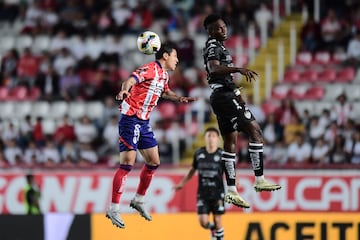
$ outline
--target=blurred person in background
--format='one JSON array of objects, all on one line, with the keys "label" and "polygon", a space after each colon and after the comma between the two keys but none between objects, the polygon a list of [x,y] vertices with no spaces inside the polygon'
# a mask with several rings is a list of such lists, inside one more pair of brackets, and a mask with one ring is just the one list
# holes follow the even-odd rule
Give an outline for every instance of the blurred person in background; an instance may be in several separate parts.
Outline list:
[{"label": "blurred person in background", "polygon": [[[179,183],[174,186],[175,191],[181,190],[185,185],[194,175],[197,170],[198,172],[197,206],[198,219],[201,226],[202,227],[211,231],[211,240],[224,240],[224,231],[222,221],[222,216],[225,212],[224,199],[225,194],[223,178],[224,173],[221,161],[222,150],[219,146],[220,138],[220,133],[216,128],[210,127],[205,130],[205,146],[201,147],[194,152],[192,165],[187,174]],[[213,222],[209,219],[211,213],[213,216]]]},{"label": "blurred person in background", "polygon": [[357,131],[353,133],[352,138],[347,141],[346,142],[344,147],[350,163],[355,164],[360,164],[360,130],[357,130]]},{"label": "blurred person in background", "polygon": [[137,150],[139,150],[145,161],[140,173],[140,180],[135,197],[130,201],[130,206],[139,212],[142,217],[149,221],[152,220],[150,213],[145,209],[144,202],[144,196],[151,182],[153,176],[160,163],[158,144],[155,137],[149,122],[150,115],[153,109],[157,104],[160,97],[172,101],[180,103],[189,103],[198,99],[187,97],[181,97],[171,90],[168,85],[169,79],[168,71],[174,71],[178,62],[176,47],[164,42],[155,55],[155,61],[150,62],[136,69],[127,80],[123,82],[121,89],[115,98],[121,102],[121,117],[119,121],[119,133],[120,165],[113,178],[113,183],[111,203],[106,213],[106,217],[109,218],[114,225],[120,228],[125,228],[125,224],[120,215],[119,205],[121,196],[124,190],[124,184],[129,173],[132,169],[137,157]]},{"label": "blurred person in background", "polygon": [[295,135],[295,139],[291,142],[290,143],[288,147],[288,162],[296,165],[297,164],[309,163],[311,158],[311,145],[305,140],[305,136],[303,132],[296,132]]},{"label": "blurred person in background", "polygon": [[325,142],[323,137],[322,136],[318,138],[317,138],[313,146],[311,157],[313,163],[324,164],[329,163],[329,153],[330,149],[329,145]]},{"label": "blurred person in background", "polygon": [[24,191],[25,208],[26,214],[30,215],[34,215],[41,214],[40,204],[39,202],[41,195],[41,193],[38,185],[35,180],[35,176],[30,173],[26,175],[26,183]]}]

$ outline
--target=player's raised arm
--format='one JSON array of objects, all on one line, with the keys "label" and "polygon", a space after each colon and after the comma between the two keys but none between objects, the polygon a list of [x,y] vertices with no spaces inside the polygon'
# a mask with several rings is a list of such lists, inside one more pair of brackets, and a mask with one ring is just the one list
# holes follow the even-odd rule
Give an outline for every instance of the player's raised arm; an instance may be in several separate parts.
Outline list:
[{"label": "player's raised arm", "polygon": [[131,77],[129,78],[123,82],[120,92],[116,95],[116,100],[120,100],[120,101],[130,96],[130,92],[129,92],[131,88],[136,82],[135,78],[133,77]]}]

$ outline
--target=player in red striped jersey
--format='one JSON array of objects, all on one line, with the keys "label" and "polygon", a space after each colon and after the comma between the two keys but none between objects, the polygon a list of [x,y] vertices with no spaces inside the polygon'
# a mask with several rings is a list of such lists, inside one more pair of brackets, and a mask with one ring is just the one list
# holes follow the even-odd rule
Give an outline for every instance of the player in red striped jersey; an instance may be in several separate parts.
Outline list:
[{"label": "player in red striped jersey", "polygon": [[116,172],[113,179],[112,201],[106,213],[106,217],[110,219],[114,225],[121,228],[125,228],[124,222],[120,216],[119,205],[127,175],[131,171],[136,159],[136,150],[139,150],[145,161],[140,174],[140,180],[135,197],[130,201],[130,206],[138,211],[142,217],[149,221],[152,220],[151,216],[144,206],[144,196],[150,184],[153,174],[160,164],[160,160],[158,150],[158,145],[153,132],[149,123],[149,119],[151,112],[156,105],[160,97],[169,100],[181,103],[188,103],[197,100],[196,98],[178,96],[177,94],[170,89],[168,84],[169,78],[168,71],[174,71],[178,62],[177,52],[174,46],[164,43],[155,55],[156,60],[136,69],[127,80],[123,83],[120,91],[115,99],[122,101],[120,108],[121,112],[121,117],[119,121],[119,134],[120,166]]}]

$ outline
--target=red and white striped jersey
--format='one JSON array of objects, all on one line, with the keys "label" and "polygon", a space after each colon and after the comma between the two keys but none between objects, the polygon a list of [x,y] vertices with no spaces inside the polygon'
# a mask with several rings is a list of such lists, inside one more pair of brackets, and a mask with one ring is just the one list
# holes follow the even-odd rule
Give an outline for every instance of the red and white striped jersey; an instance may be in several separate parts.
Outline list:
[{"label": "red and white striped jersey", "polygon": [[144,65],[136,69],[136,70],[130,75],[136,79],[136,84],[133,85],[130,91],[130,96],[124,99],[120,107],[121,113],[130,116],[136,115],[139,119],[148,120],[151,112],[157,104],[158,100],[163,92],[167,92],[169,88],[168,84],[169,78],[168,72],[163,69],[158,61],[154,61]]}]

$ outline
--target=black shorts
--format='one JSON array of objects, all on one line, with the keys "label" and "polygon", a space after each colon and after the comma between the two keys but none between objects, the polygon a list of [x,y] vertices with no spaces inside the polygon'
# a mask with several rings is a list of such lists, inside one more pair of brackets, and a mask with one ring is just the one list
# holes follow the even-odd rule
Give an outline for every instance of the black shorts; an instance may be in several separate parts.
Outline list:
[{"label": "black shorts", "polygon": [[198,196],[197,201],[197,214],[208,214],[212,213],[217,215],[221,215],[225,213],[224,199],[220,198],[221,199],[213,199],[199,198]]},{"label": "black shorts", "polygon": [[244,102],[241,102],[239,98],[235,96],[235,94],[231,91],[225,91],[217,90],[219,91],[214,91],[210,97],[210,103],[215,114],[217,118],[218,123],[221,134],[225,134],[230,133],[236,131],[242,131],[244,127],[246,127],[250,122],[255,120],[254,116]]}]

